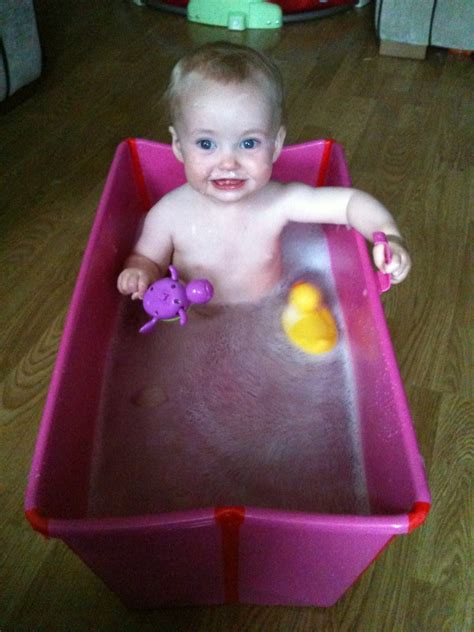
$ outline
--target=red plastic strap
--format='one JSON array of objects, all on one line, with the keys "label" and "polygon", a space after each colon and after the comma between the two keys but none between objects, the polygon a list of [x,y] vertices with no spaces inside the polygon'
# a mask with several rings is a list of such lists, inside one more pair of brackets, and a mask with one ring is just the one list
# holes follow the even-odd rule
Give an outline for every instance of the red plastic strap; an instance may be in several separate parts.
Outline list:
[{"label": "red plastic strap", "polygon": [[225,601],[228,603],[237,603],[239,600],[239,529],[245,518],[245,507],[215,507],[215,518],[220,527],[222,536],[222,546]]},{"label": "red plastic strap", "polygon": [[25,511],[25,515],[33,529],[37,531],[47,538],[49,537],[48,519],[42,516],[36,508]]},{"label": "red plastic strap", "polygon": [[430,503],[424,502],[416,502],[413,506],[412,510],[408,515],[409,525],[408,532],[411,533],[415,529],[423,524],[429,512],[431,507]]},{"label": "red plastic strap", "polygon": [[332,148],[335,140],[329,139],[324,141],[323,153],[320,166],[316,181],[316,187],[320,187],[325,185],[326,181],[327,174],[329,166],[329,162]]},{"label": "red plastic strap", "polygon": [[138,190],[139,195],[142,201],[144,211],[146,212],[150,209],[151,205],[140,160],[137,144],[137,141],[134,137],[127,140],[131,155],[132,165],[135,182]]}]

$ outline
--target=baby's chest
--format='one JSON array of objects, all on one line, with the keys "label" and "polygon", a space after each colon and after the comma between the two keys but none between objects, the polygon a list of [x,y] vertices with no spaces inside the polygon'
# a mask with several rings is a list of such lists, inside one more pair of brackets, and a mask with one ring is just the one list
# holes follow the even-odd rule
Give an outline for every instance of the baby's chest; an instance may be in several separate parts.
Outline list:
[{"label": "baby's chest", "polygon": [[177,241],[177,249],[190,258],[212,264],[219,265],[223,263],[230,263],[244,259],[257,262],[266,261],[274,256],[278,246],[279,231],[275,230],[269,222],[242,219],[238,221],[228,221],[220,220],[216,222],[196,223],[187,228]]}]

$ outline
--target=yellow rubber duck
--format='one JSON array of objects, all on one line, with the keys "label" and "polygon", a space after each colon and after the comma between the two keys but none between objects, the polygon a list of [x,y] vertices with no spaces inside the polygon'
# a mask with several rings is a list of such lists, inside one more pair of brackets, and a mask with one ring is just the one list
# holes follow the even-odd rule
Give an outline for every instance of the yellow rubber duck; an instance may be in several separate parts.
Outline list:
[{"label": "yellow rubber duck", "polygon": [[324,305],[321,291],[309,282],[302,281],[296,283],[291,287],[288,298],[288,303],[282,314],[281,322],[283,329],[291,342],[304,351],[311,354],[324,354],[333,349],[337,342],[337,330],[335,321],[329,309]]}]

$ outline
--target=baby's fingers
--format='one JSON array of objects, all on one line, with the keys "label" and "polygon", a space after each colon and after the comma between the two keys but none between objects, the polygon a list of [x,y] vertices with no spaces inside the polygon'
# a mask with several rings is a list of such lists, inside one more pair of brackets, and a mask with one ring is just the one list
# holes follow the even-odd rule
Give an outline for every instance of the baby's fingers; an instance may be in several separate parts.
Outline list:
[{"label": "baby's fingers", "polygon": [[385,270],[386,262],[386,244],[382,243],[374,245],[373,252],[373,257],[376,267],[384,272],[388,272]]},{"label": "baby's fingers", "polygon": [[138,289],[137,294],[139,299],[143,300],[144,295],[148,287],[149,281],[148,276],[143,273],[140,273],[138,280]]},{"label": "baby's fingers", "polygon": [[127,295],[130,294],[133,289],[129,291],[129,287],[131,284],[131,280],[132,278],[128,270],[122,271],[117,280],[117,287],[120,293]]},{"label": "baby's fingers", "polygon": [[143,300],[146,291],[148,287],[149,281],[148,276],[144,273],[140,271],[137,275],[133,288],[133,291],[131,297],[132,300]]},{"label": "baby's fingers", "polygon": [[386,274],[390,274],[392,283],[396,284],[399,283],[407,277],[411,267],[411,259],[406,250],[401,246],[395,243],[390,244],[391,254],[389,262],[387,256],[386,245],[382,243],[383,244],[376,244],[373,249],[373,256],[375,264],[380,270]]},{"label": "baby's fingers", "polygon": [[148,277],[144,273],[140,272],[136,278],[131,295],[131,300],[136,300],[138,299],[143,300],[146,291],[148,286]]},{"label": "baby's fingers", "polygon": [[395,254],[390,264],[387,264],[387,273],[390,273],[392,282],[395,284],[402,282],[407,276],[410,270],[411,266],[411,261],[409,256],[407,252],[403,251]]},{"label": "baby's fingers", "polygon": [[119,276],[117,283],[117,287],[122,294],[131,295],[132,300],[138,298],[142,299],[147,288],[148,282],[148,276],[141,271],[133,269],[125,269]]}]

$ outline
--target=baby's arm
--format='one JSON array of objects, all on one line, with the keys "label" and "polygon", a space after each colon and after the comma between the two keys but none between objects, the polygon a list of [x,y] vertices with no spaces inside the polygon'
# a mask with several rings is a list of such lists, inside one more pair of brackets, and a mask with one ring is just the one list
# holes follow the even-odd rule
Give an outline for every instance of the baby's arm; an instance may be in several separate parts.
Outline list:
[{"label": "baby's arm", "polygon": [[131,255],[126,259],[124,268],[118,278],[117,287],[122,294],[131,295],[132,299],[142,299],[148,286],[164,274],[170,262],[173,249],[171,235],[166,219],[166,213],[158,202],[148,213],[140,236]]},{"label": "baby's arm", "polygon": [[358,230],[368,240],[373,242],[373,232],[385,232],[392,251],[392,259],[390,263],[385,263],[382,244],[375,246],[373,252],[374,261],[377,267],[383,271],[391,274],[393,283],[398,283],[405,279],[411,267],[411,259],[403,244],[403,240],[396,223],[389,211],[377,200],[369,194],[352,188],[334,187],[314,188],[303,185],[296,184],[288,186],[289,196],[285,201],[286,221],[314,222],[336,224],[345,224]]}]

